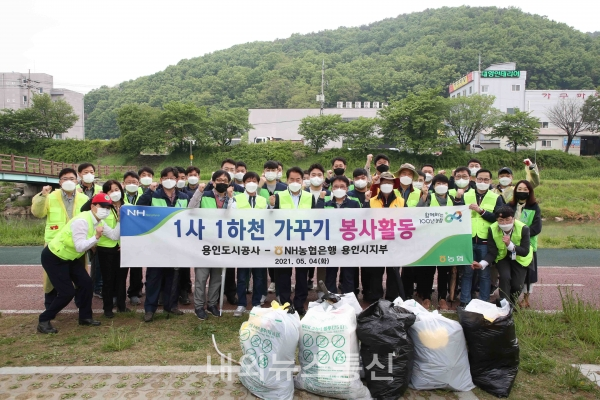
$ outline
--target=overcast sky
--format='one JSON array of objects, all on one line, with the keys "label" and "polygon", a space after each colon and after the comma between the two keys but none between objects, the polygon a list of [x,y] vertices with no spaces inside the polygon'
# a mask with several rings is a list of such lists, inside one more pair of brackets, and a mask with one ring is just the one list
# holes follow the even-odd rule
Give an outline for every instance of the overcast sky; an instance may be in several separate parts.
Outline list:
[{"label": "overcast sky", "polygon": [[168,1],[148,0],[110,0],[94,1],[68,0],[20,0],[1,3],[0,72],[43,72],[54,76],[55,87],[66,87],[84,93],[102,85],[111,85],[160,71],[182,59],[191,58],[246,42],[271,40],[288,37],[294,33],[306,33],[346,26],[358,26],[407,13],[445,6],[480,5],[516,6],[527,12],[546,16],[552,20],[565,23],[581,31],[600,31],[598,20],[600,0],[531,0],[497,2],[440,0],[425,0],[410,2],[399,0],[358,1],[354,0],[172,0]]}]

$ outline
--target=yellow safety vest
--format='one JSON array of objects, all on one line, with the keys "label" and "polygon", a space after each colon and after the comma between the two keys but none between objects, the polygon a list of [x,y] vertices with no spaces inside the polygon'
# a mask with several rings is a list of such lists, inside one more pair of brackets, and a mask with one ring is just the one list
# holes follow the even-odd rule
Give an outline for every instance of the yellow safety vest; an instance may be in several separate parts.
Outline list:
[{"label": "yellow safety vest", "polygon": [[[55,190],[47,196],[46,203],[47,211],[45,233],[45,242],[48,243],[56,236],[57,232],[69,222],[69,218],[62,197],[62,190]],[[79,215],[81,207],[89,200],[86,195],[75,191],[73,202],[73,217]]]},{"label": "yellow safety vest", "polygon": [[[246,194],[244,193],[234,196],[236,203],[237,209],[250,209],[252,208],[248,198]],[[267,202],[264,197],[259,195],[255,196],[255,209],[267,209]]]},{"label": "yellow safety vest", "polygon": [[416,207],[420,199],[421,193],[421,191],[413,190],[409,195],[409,196],[406,203],[407,203],[407,207]]},{"label": "yellow safety vest", "polygon": [[[390,204],[389,208],[403,208],[404,206],[404,200],[401,195],[399,196],[397,195],[393,202]],[[370,199],[370,208],[384,208],[383,205],[383,201],[381,200],[377,197]]]},{"label": "yellow safety vest", "polygon": [[123,201],[125,205],[133,205],[137,204],[137,202],[142,194],[143,194],[143,189],[140,187],[138,187],[137,196],[134,204],[130,203],[128,199],[127,191],[124,191],[124,195]]},{"label": "yellow safety vest", "polygon": [[[499,228],[499,224],[496,222],[491,225],[492,235],[498,249],[498,253],[495,262],[497,262],[505,257],[508,252],[507,248],[503,241],[504,232]],[[522,235],[522,229],[525,224],[515,219],[512,235],[511,233],[511,240],[516,246],[520,246]],[[524,267],[528,267],[531,263],[533,259],[533,247],[530,245],[529,253],[525,256],[516,255],[516,261]]]},{"label": "yellow safety vest", "polygon": [[84,252],[78,252],[76,251],[72,235],[72,222],[79,219],[85,219],[88,223],[87,239],[91,238],[95,233],[94,225],[95,221],[95,217],[91,211],[86,211],[71,219],[60,231],[49,244],[48,246],[51,252],[58,257],[64,260],[74,260],[79,258],[84,255]]},{"label": "yellow safety vest", "polygon": [[[430,206],[433,207],[438,207],[440,206],[438,201],[436,195],[432,193],[431,196]],[[452,206],[454,205],[452,200],[450,196],[447,193],[447,202],[446,206]]]},{"label": "yellow safety vest", "polygon": [[[476,236],[482,239],[488,239],[488,228],[490,227],[491,223],[485,220],[478,212],[471,210],[472,233],[472,237]],[[484,196],[479,207],[486,211],[493,212],[497,201],[498,195],[488,190]],[[464,194],[465,205],[477,204],[476,195],[476,190],[472,189]]]},{"label": "yellow safety vest", "polygon": [[[103,235],[102,235],[98,241],[97,246],[102,247],[112,248],[120,244],[120,241],[116,241],[109,238]],[[103,220],[104,224],[108,226],[113,229],[116,227],[118,221],[112,209],[107,218]]]},{"label": "yellow safety vest", "polygon": [[298,207],[296,207],[289,190],[278,192],[279,198],[279,209],[296,209],[294,208],[302,209],[312,209],[312,199],[313,195],[309,192],[301,191]]}]

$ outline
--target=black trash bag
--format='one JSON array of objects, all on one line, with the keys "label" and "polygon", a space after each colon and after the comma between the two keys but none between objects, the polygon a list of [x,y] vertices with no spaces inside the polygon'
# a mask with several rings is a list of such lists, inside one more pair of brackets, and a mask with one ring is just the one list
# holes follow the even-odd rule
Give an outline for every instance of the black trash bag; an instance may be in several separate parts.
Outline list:
[{"label": "black trash bag", "polygon": [[470,367],[473,383],[483,390],[498,397],[508,397],[514,384],[518,372],[519,362],[519,347],[512,315],[512,309],[507,316],[498,318],[493,323],[486,320],[482,314],[465,311],[462,307],[457,308],[459,320],[464,332],[469,353]]},{"label": "black trash bag", "polygon": [[407,389],[411,379],[414,360],[414,345],[408,334],[408,329],[414,324],[416,316],[410,312],[400,307],[395,307],[392,302],[385,300],[378,300],[357,316],[357,336],[361,343],[360,353],[364,370],[365,379],[372,397],[377,400],[395,400],[401,397]]}]

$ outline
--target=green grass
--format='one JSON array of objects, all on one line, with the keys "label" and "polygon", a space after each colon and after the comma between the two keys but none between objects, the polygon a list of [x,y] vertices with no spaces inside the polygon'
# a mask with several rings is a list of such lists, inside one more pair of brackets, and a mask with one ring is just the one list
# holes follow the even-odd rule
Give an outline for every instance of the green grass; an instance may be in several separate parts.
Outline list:
[{"label": "green grass", "polygon": [[571,180],[557,181],[544,179],[542,174],[541,185],[535,189],[535,194],[541,207],[543,217],[548,218],[561,217],[567,219],[600,219],[600,181],[596,180]]},{"label": "green grass", "polygon": [[543,222],[543,228],[539,240],[539,248],[583,249],[600,249],[600,222],[596,221],[570,221],[556,222],[548,220]]},{"label": "green grass", "polygon": [[108,335],[106,336],[102,345],[102,351],[122,351],[131,347],[138,341],[137,337],[139,333],[141,327],[141,323],[136,332],[131,332],[130,327],[126,327],[116,328],[111,324]]},{"label": "green grass", "polygon": [[0,246],[28,246],[32,245],[37,246],[44,245],[44,241],[45,219],[39,219],[18,217],[4,218],[0,216]]}]

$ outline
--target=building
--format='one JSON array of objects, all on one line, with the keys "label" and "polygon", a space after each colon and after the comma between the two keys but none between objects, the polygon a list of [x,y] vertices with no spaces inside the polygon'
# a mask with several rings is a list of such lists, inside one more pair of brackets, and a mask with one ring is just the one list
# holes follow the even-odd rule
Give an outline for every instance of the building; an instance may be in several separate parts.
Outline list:
[{"label": "building", "polygon": [[[537,143],[529,147],[541,150],[551,149],[564,150],[567,140],[567,135],[562,130],[551,123],[547,116],[548,110],[553,107],[563,99],[574,98],[583,101],[589,96],[597,95],[596,90],[526,90],[527,71],[520,71],[516,69],[516,62],[495,64],[482,71],[473,71],[455,82],[449,85],[449,95],[453,98],[475,94],[490,95],[495,96],[494,107],[505,113],[512,113],[516,109],[529,112],[540,120],[540,130]],[[591,155],[600,154],[600,135],[590,132],[580,132],[573,141],[569,153],[580,155]],[[477,144],[486,149],[495,148],[508,149],[506,139],[490,139],[486,133],[482,133],[476,140]]]},{"label": "building", "polygon": [[[281,140],[302,141],[303,137],[297,133],[302,119],[308,116],[317,116],[321,113],[319,108],[313,108],[311,109],[249,109],[249,122],[253,127],[249,132],[249,142],[254,144],[257,138],[272,138],[276,140]],[[327,108],[323,110],[323,115],[329,115],[340,114],[343,120],[348,121],[363,117],[373,118],[377,116],[377,112],[387,104],[376,102],[337,102],[338,108]],[[341,141],[337,141],[328,143],[327,148],[339,148],[343,145]]]},{"label": "building", "polygon": [[35,94],[41,94],[46,93],[50,95],[53,100],[62,99],[66,101],[73,107],[75,114],[79,116],[79,119],[72,128],[60,137],[56,137],[56,139],[63,139],[67,138],[80,139],[84,139],[84,95],[80,93],[67,89],[59,88],[54,88],[53,80],[53,76],[43,73],[0,73],[0,108],[15,109],[15,110],[29,107],[31,104],[31,97]]}]

